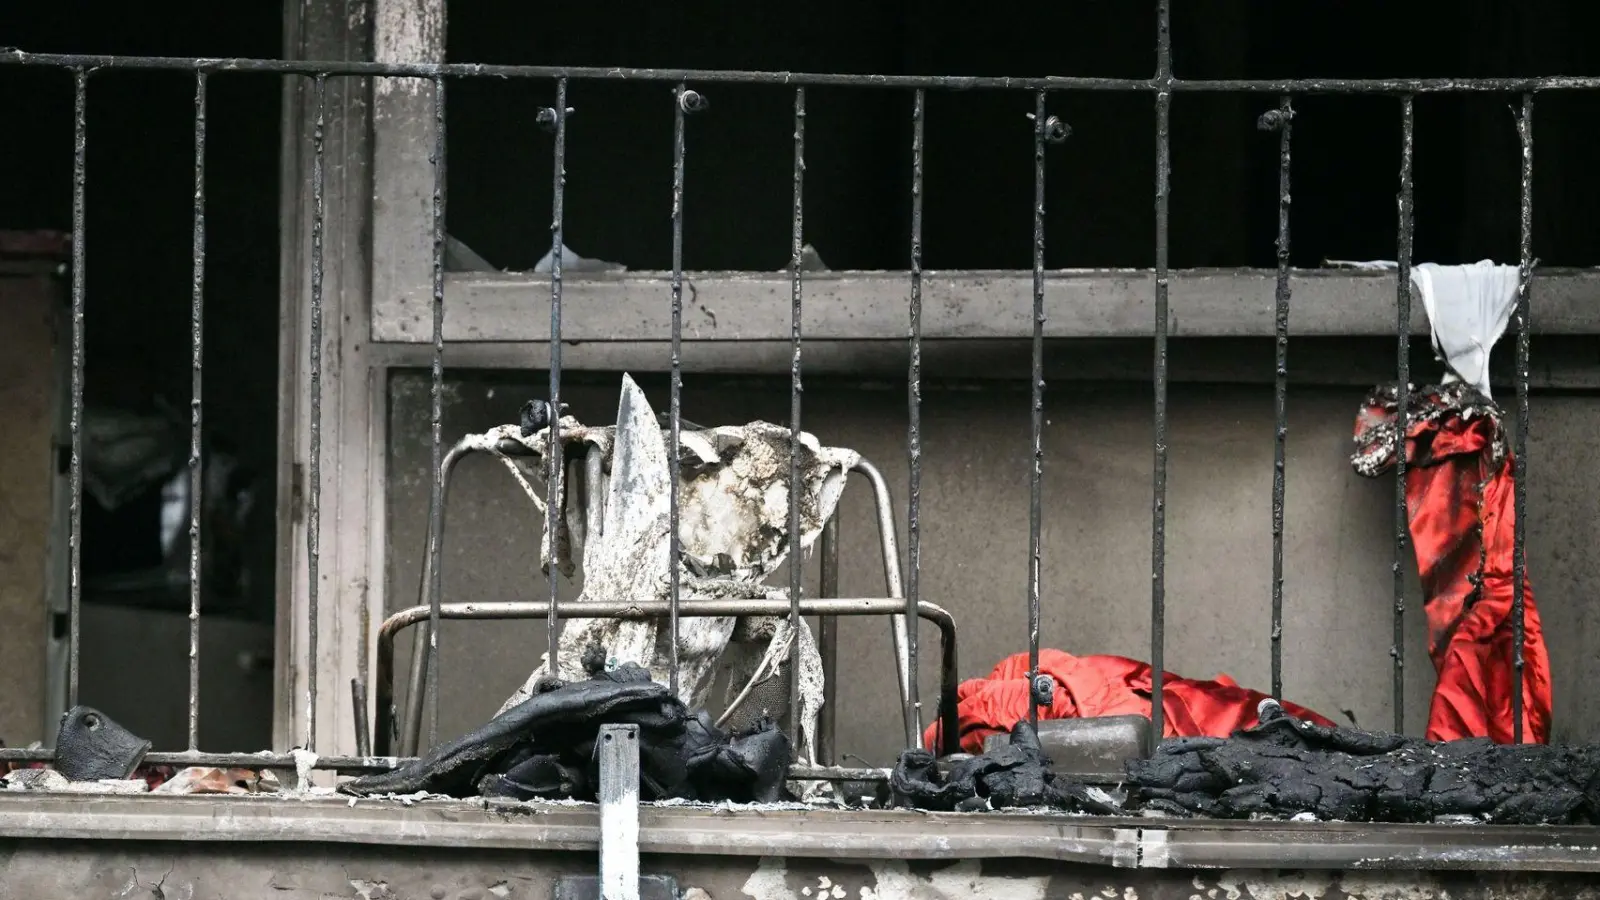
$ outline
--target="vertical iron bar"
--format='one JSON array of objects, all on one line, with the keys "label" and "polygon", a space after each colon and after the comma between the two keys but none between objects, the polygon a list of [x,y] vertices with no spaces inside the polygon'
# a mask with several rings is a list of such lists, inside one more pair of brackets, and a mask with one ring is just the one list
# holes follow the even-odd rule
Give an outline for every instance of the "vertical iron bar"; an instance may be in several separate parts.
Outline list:
[{"label": "vertical iron bar", "polygon": [[312,183],[313,207],[311,250],[312,255],[309,366],[310,389],[309,466],[306,512],[308,599],[308,655],[306,670],[308,693],[306,750],[315,750],[317,735],[319,588],[319,543],[320,539],[322,376],[324,249],[325,201],[325,132],[326,76],[318,75],[314,79],[315,121],[313,136],[313,160]]},{"label": "vertical iron bar", "polygon": [[202,458],[202,418],[203,306],[206,244],[205,225],[205,154],[207,99],[207,73],[199,72],[196,77],[194,143],[194,175],[191,320],[191,353],[192,383],[189,473],[190,481],[189,568],[190,592],[189,637],[188,750],[198,751],[199,664],[200,642],[202,515],[204,476]]},{"label": "vertical iron bar", "polygon": [[1276,119],[1279,136],[1278,233],[1276,245],[1277,279],[1275,302],[1275,394],[1274,467],[1271,505],[1272,503],[1271,668],[1272,697],[1283,697],[1283,608],[1286,465],[1289,320],[1291,295],[1290,274],[1291,140],[1293,110],[1291,97],[1285,94],[1281,99]]},{"label": "vertical iron bar", "polygon": [[1161,84],[1156,97],[1156,143],[1155,204],[1156,230],[1155,268],[1153,492],[1152,515],[1151,650],[1152,682],[1152,732],[1155,740],[1162,740],[1164,732],[1165,534],[1167,474],[1168,291],[1169,287],[1168,252],[1170,148],[1170,118],[1172,67],[1170,33],[1170,12],[1168,0],[1158,0],[1158,56],[1157,79]]},{"label": "vertical iron bar", "polygon": [[908,748],[922,747],[918,649],[919,621],[917,614],[920,595],[921,548],[920,498],[922,467],[921,408],[923,239],[925,91],[919,88],[915,92],[913,111],[910,265],[908,411],[909,416],[908,445],[909,486],[908,493],[908,546],[909,566],[907,574],[905,633],[906,671],[902,677],[903,721],[907,730],[906,739]]},{"label": "vertical iron bar", "polygon": [[80,675],[81,528],[82,518],[82,438],[85,355],[85,294],[86,258],[85,235],[86,141],[86,94],[88,71],[80,67],[74,70],[75,99],[74,112],[74,153],[72,215],[72,270],[71,275],[72,321],[70,439],[69,574],[69,650],[68,709],[78,704]]},{"label": "vertical iron bar", "polygon": [[1040,697],[1039,684],[1041,543],[1042,523],[1043,404],[1044,381],[1043,372],[1044,280],[1044,254],[1046,93],[1042,90],[1035,93],[1034,134],[1033,275],[1031,403],[1032,457],[1030,472],[1030,497],[1028,585],[1029,721],[1037,726]]},{"label": "vertical iron bar", "polygon": [[1402,98],[1402,154],[1398,202],[1397,271],[1397,372],[1395,449],[1395,498],[1394,525],[1395,553],[1393,565],[1393,641],[1392,645],[1394,728],[1396,733],[1404,732],[1404,672],[1405,554],[1409,541],[1409,524],[1406,496],[1408,410],[1410,401],[1411,271],[1413,208],[1414,96],[1407,95]]},{"label": "vertical iron bar", "polygon": [[1532,253],[1533,93],[1523,94],[1521,109],[1517,124],[1522,154],[1520,181],[1520,263],[1517,317],[1516,374],[1517,414],[1514,455],[1513,638],[1514,693],[1512,698],[1514,743],[1521,744],[1524,740],[1526,526],[1526,459],[1529,424],[1529,364],[1531,316],[1530,295],[1533,260]]},{"label": "vertical iron bar", "polygon": [[564,219],[564,199],[566,182],[565,155],[568,79],[557,78],[554,113],[553,176],[551,295],[549,361],[549,416],[548,445],[545,456],[546,472],[546,531],[548,543],[546,554],[551,563],[547,578],[548,585],[547,636],[547,674],[559,678],[559,644],[561,625],[557,607],[559,582],[555,565],[557,528],[561,525],[564,512],[558,505],[564,496],[563,485],[565,454],[560,438],[562,360],[561,355]]},{"label": "vertical iron bar", "polygon": [[366,686],[360,677],[351,678],[352,703],[357,755],[363,757],[371,755],[372,750],[371,735],[367,710],[368,708]]},{"label": "vertical iron bar", "polygon": [[681,588],[681,562],[680,509],[678,491],[681,475],[680,461],[682,376],[681,369],[683,212],[686,146],[685,138],[686,86],[680,83],[675,90],[674,121],[672,215],[672,254],[669,410],[669,561],[669,584],[670,690],[675,697],[679,692],[679,608]]},{"label": "vertical iron bar", "polygon": [[795,89],[793,140],[794,144],[791,261],[791,361],[790,466],[788,514],[790,629],[788,705],[792,746],[800,747],[800,630],[803,626],[800,614],[803,567],[800,515],[801,478],[800,449],[802,402],[802,295],[803,199],[805,132],[805,87]]},{"label": "vertical iron bar", "polygon": [[[839,640],[837,616],[823,616],[820,621],[821,629],[819,648],[823,670],[824,699],[819,717],[816,765],[837,765],[836,727],[837,717],[837,681]],[[820,539],[821,549],[819,593],[822,598],[839,597],[839,515],[836,511],[825,523]]]},{"label": "vertical iron bar", "polygon": [[443,452],[442,445],[444,326],[444,259],[445,237],[444,204],[445,182],[445,84],[442,75],[433,78],[434,96],[434,145],[430,160],[433,178],[431,211],[432,255],[432,347],[430,401],[430,429],[431,451],[428,560],[430,567],[429,597],[428,660],[426,687],[429,710],[428,723],[428,742],[430,747],[438,743],[439,689],[442,674],[439,661],[439,635],[442,588],[441,536],[443,529]]}]

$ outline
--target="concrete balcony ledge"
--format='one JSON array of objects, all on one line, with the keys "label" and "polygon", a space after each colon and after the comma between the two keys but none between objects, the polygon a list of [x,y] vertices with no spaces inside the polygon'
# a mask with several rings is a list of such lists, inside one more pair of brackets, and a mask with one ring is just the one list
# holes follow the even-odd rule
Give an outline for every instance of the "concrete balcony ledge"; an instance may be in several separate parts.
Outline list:
[{"label": "concrete balcony ledge", "polygon": [[[1007,271],[928,271],[923,276],[923,337],[930,341],[1022,340],[1032,335],[1033,272]],[[792,283],[787,273],[692,272],[683,274],[682,338],[687,342],[788,342]],[[1046,338],[1146,338],[1154,332],[1155,277],[1151,270],[1060,270],[1045,273]],[[632,272],[613,274],[573,273],[563,278],[563,342],[667,342],[670,334],[670,273]],[[550,276],[531,273],[451,273],[446,277],[444,338],[449,342],[545,344],[550,339]],[[908,333],[909,272],[806,272],[803,281],[803,334],[808,341],[903,341]],[[1276,269],[1190,269],[1170,272],[1168,333],[1174,337],[1263,337],[1275,334]],[[1393,336],[1398,321],[1395,273],[1337,269],[1301,269],[1292,271],[1289,326],[1291,336]],[[1540,269],[1535,272],[1531,296],[1533,334],[1600,334],[1600,269]],[[377,342],[426,343],[432,338],[431,296],[406,293],[374,299],[372,337]],[[1414,298],[1410,326],[1415,335],[1428,333],[1421,301]]]},{"label": "concrete balcony ledge", "polygon": [[[1124,868],[1221,868],[1600,872],[1600,829],[1453,825],[1366,825],[1308,822],[1239,822],[1104,818],[1024,813],[934,814],[905,811],[842,811],[644,804],[641,808],[640,850],[648,854],[909,860],[1028,859]],[[101,840],[334,844],[596,852],[599,838],[598,807],[586,804],[365,800],[352,804],[348,798],[187,797],[0,794],[0,846],[24,842]]]}]

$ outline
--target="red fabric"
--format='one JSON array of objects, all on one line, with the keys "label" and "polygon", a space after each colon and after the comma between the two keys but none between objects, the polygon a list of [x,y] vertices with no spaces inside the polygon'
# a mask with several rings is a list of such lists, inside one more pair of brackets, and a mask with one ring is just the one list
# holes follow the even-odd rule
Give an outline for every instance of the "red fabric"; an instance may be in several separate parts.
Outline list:
[{"label": "red fabric", "polygon": [[[1515,691],[1513,598],[1514,494],[1513,462],[1498,411],[1490,402],[1459,384],[1419,392],[1408,416],[1406,489],[1410,533],[1422,584],[1431,658],[1438,675],[1426,735],[1433,741],[1485,736],[1501,744],[1514,741],[1512,699]],[[1524,572],[1524,632],[1523,741],[1547,743],[1552,703],[1549,663],[1534,595]],[[1395,412],[1393,389],[1376,391],[1363,408],[1356,427],[1358,472],[1374,476],[1392,467]]]},{"label": "red fabric", "polygon": [[[1076,657],[1056,649],[1040,649],[1039,670],[1055,679],[1055,689],[1050,707],[1040,709],[1041,720],[1133,714],[1151,716],[1152,666],[1126,657],[1103,655]],[[1163,680],[1164,736],[1226,736],[1257,723],[1257,705],[1269,695],[1241,687],[1230,677],[1219,674],[1214,681],[1192,680],[1166,672]],[[988,735],[1008,731],[1028,714],[1028,656],[1023,652],[1002,660],[987,678],[967,680],[958,687],[958,724],[962,751],[979,754]],[[1325,725],[1335,724],[1318,714],[1297,705],[1279,701],[1286,712]],[[924,747],[939,748],[940,725],[937,721],[924,732]]]}]

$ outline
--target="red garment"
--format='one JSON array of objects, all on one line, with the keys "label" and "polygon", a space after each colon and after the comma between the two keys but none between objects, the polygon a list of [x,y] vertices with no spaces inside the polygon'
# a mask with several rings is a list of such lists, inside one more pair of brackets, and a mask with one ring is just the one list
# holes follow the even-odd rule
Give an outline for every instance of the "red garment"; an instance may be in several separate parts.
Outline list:
[{"label": "red garment", "polygon": [[[1501,744],[1514,742],[1512,699],[1515,690],[1513,598],[1514,494],[1513,462],[1498,408],[1467,385],[1456,383],[1413,393],[1408,414],[1406,491],[1410,532],[1423,588],[1431,657],[1438,675],[1427,727],[1428,739],[1443,740],[1486,736]],[[1523,740],[1532,743],[1547,743],[1552,704],[1549,663],[1533,593],[1524,572],[1524,631]],[[1355,436],[1359,449],[1351,461],[1359,473],[1374,478],[1393,466],[1397,391],[1392,386],[1376,389],[1368,398],[1357,418]]]},{"label": "red garment", "polygon": [[[1133,714],[1151,716],[1151,665],[1128,658],[1108,655],[1076,657],[1057,649],[1040,649],[1039,671],[1054,678],[1055,688],[1050,707],[1040,709],[1041,720]],[[1164,737],[1195,736],[1226,736],[1257,723],[1257,708],[1267,695],[1241,687],[1228,676],[1219,674],[1214,681],[1193,680],[1166,673],[1163,680]],[[1028,655],[1022,652],[1002,660],[986,678],[967,680],[958,687],[958,723],[962,751],[975,754],[983,752],[983,742],[989,735],[1010,730],[1016,722],[1028,716]],[[1299,705],[1279,701],[1286,713],[1326,725],[1335,723]],[[940,723],[936,721],[924,733],[924,747],[939,747]]]}]

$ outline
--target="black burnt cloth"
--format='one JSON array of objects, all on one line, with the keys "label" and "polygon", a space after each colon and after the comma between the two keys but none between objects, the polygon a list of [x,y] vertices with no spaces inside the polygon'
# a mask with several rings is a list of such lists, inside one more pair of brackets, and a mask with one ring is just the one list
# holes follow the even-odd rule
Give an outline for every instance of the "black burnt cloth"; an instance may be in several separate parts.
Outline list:
[{"label": "black burnt cloth", "polygon": [[1179,814],[1221,818],[1310,814],[1320,819],[1355,822],[1427,822],[1441,817],[1468,816],[1503,825],[1600,824],[1600,746],[1500,745],[1483,738],[1438,742],[1348,728],[1323,726],[1291,717],[1273,704],[1263,704],[1261,724],[1227,739],[1191,738],[1165,741],[1151,758],[1128,763],[1131,796],[1143,807]]},{"label": "black burnt cloth", "polygon": [[1045,807],[1110,815],[1122,814],[1122,810],[1092,797],[1086,785],[1058,777],[1050,770],[1051,760],[1042,752],[1037,733],[1026,718],[1014,725],[1008,745],[998,750],[958,760],[944,773],[932,752],[920,749],[906,750],[891,773],[890,784],[894,805],[934,811],[973,811],[994,808]]},{"label": "black burnt cloth", "polygon": [[1066,811],[1124,815],[1155,811],[1179,816],[1228,819],[1285,818],[1308,814],[1323,820],[1355,822],[1428,822],[1444,817],[1470,817],[1492,823],[1517,825],[1600,824],[1600,746],[1500,745],[1485,739],[1432,742],[1398,735],[1322,725],[1295,718],[1270,701],[1262,704],[1261,724],[1226,738],[1179,738],[1163,741],[1151,758],[1130,761],[1127,766],[1127,802],[1119,808],[1090,796],[1087,786],[1054,776],[1026,719],[1014,726],[1010,747],[955,762],[944,775],[926,750],[906,750],[890,776],[895,804],[937,812],[1016,807],[1052,808]]},{"label": "black burnt cloth", "polygon": [[595,799],[598,783],[598,757],[594,751],[600,726],[614,724],[639,726],[640,792],[643,800],[678,799],[713,802],[776,802],[784,799],[784,778],[793,756],[787,736],[770,721],[762,721],[746,732],[733,735],[718,728],[704,709],[692,712],[640,666],[626,662],[607,672],[603,649],[593,648],[583,656],[588,679],[570,683],[547,679],[528,700],[508,710],[475,731],[437,747],[425,756],[393,771],[366,776],[339,785],[339,791],[356,796],[428,793],[459,797],[479,796],[516,799]]}]

